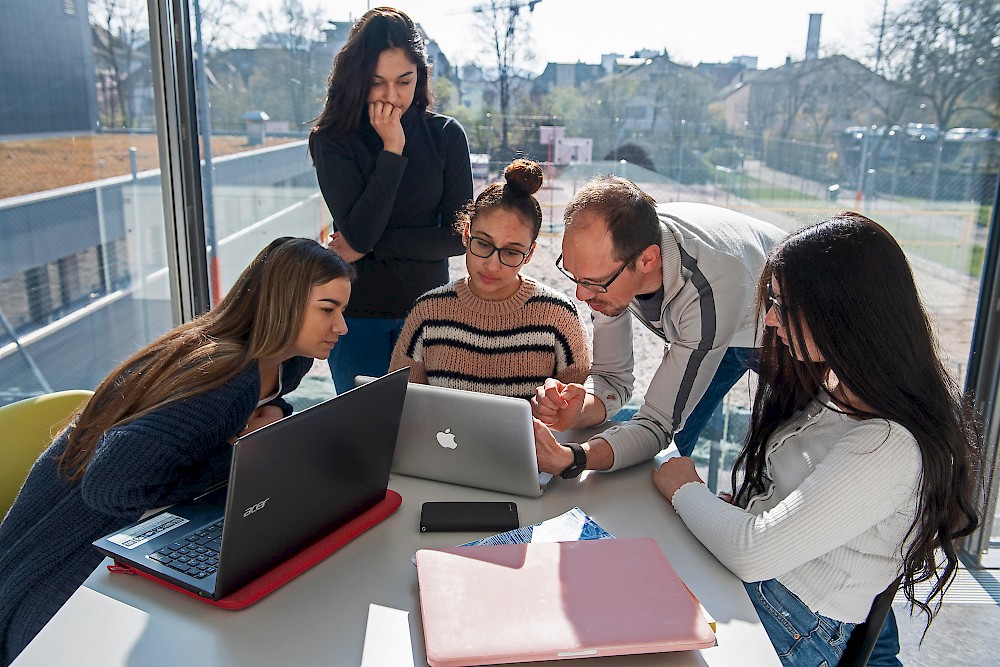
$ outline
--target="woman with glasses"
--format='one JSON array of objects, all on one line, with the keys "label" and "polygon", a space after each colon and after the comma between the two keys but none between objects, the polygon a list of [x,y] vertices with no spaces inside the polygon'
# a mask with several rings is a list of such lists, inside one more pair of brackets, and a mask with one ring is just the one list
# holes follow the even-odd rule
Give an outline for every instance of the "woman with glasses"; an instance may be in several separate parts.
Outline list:
[{"label": "woman with glasses", "polygon": [[[874,598],[899,576],[905,597],[926,614],[928,626],[958,566],[956,543],[978,526],[975,478],[980,446],[975,422],[937,354],[934,337],[903,251],[885,229],[862,215],[847,212],[794,232],[771,252],[758,287],[757,312],[765,315],[758,383],[745,445],[733,468],[733,498],[718,498],[700,480],[690,457],[671,458],[653,473],[653,481],[701,543],[742,580],[784,666],[837,664],[854,625],[866,619]],[[877,648],[870,665],[899,665],[898,660]],[[916,585],[926,585],[927,597],[917,596]]]},{"label": "woman with glasses", "polygon": [[505,169],[505,183],[492,183],[469,205],[457,224],[465,247],[468,276],[420,296],[406,321],[393,355],[389,370],[410,366],[410,381],[528,399],[548,376],[566,382],[582,383],[586,378],[592,361],[585,328],[575,304],[566,296],[522,274],[520,269],[530,261],[542,221],[541,207],[533,195],[541,186],[544,174],[535,162],[517,159]]},{"label": "woman with glasses", "polygon": [[449,282],[448,258],[462,253],[461,239],[453,228],[457,212],[472,198],[473,188],[468,143],[464,130],[455,119],[431,112],[430,68],[425,43],[413,21],[400,10],[379,6],[359,18],[333,64],[325,106],[309,138],[309,148],[322,194],[331,213],[335,230],[329,246],[356,267],[355,296],[346,312],[350,333],[343,337],[328,359],[338,393],[353,388],[355,375],[384,375],[405,317],[420,294]]}]

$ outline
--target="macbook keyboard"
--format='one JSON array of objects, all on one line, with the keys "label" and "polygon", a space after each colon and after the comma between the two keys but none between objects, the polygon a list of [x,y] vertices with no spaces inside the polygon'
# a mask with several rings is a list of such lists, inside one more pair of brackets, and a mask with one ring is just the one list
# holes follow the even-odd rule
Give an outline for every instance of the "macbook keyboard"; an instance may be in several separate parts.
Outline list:
[{"label": "macbook keyboard", "polygon": [[221,544],[223,520],[220,519],[195,531],[149,555],[146,557],[197,579],[203,579],[217,572]]}]

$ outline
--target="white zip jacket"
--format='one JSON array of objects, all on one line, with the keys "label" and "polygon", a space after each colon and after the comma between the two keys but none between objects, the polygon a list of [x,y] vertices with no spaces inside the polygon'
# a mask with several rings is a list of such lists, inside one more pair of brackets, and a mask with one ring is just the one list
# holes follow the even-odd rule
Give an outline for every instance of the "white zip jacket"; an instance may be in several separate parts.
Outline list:
[{"label": "white zip jacket", "polygon": [[665,340],[665,352],[637,414],[628,422],[611,428],[597,436],[608,441],[615,455],[611,471],[648,460],[668,445],[706,391],[728,347],[753,347],[761,324],[755,318],[754,299],[759,278],[770,250],[786,233],[770,224],[728,209],[697,203],[674,203],[657,206],[661,223],[664,297],[660,321],[662,331],[650,325],[633,300],[629,310],[614,318],[594,312],[594,361],[585,386],[604,405],[608,418],[616,414],[631,396],[634,384],[631,318],[635,317]]}]

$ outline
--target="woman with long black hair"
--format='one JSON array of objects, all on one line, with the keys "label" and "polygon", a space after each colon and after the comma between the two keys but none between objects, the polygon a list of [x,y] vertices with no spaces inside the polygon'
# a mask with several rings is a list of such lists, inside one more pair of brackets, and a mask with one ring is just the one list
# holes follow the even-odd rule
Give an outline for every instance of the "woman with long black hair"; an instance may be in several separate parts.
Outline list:
[{"label": "woman with long black hair", "polygon": [[[837,664],[853,626],[867,618],[873,598],[900,575],[905,598],[926,614],[928,627],[957,568],[956,542],[977,528],[976,482],[980,448],[976,424],[938,356],[934,336],[903,251],[887,231],[866,217],[848,211],[795,232],[773,249],[758,286],[758,312],[765,315],[758,384],[746,443],[734,466],[732,499],[717,498],[701,482],[690,458],[671,458],[653,473],[654,483],[699,540],[742,581],[784,666]],[[929,597],[920,600],[914,587],[929,581]]]},{"label": "woman with long black hair", "polygon": [[464,130],[455,119],[431,112],[430,66],[424,41],[413,21],[403,12],[386,6],[370,10],[355,24],[346,43],[337,56],[329,79],[326,103],[308,142],[321,190],[336,227],[329,246],[357,268],[358,276],[354,284],[355,298],[347,312],[350,332],[328,358],[337,392],[353,388],[355,375],[383,376],[408,313],[419,296],[449,281],[448,257],[464,253],[461,238],[454,226],[458,213],[472,197],[473,188],[468,143]]}]

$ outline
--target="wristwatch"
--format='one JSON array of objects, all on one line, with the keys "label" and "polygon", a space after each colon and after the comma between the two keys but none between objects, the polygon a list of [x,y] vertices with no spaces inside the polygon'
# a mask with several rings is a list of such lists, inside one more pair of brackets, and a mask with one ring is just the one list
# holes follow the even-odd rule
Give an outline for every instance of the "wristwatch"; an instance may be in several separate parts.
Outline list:
[{"label": "wristwatch", "polygon": [[559,475],[564,479],[573,479],[577,477],[586,469],[587,459],[587,452],[579,443],[567,443],[565,446],[569,447],[573,453],[573,462]]}]

